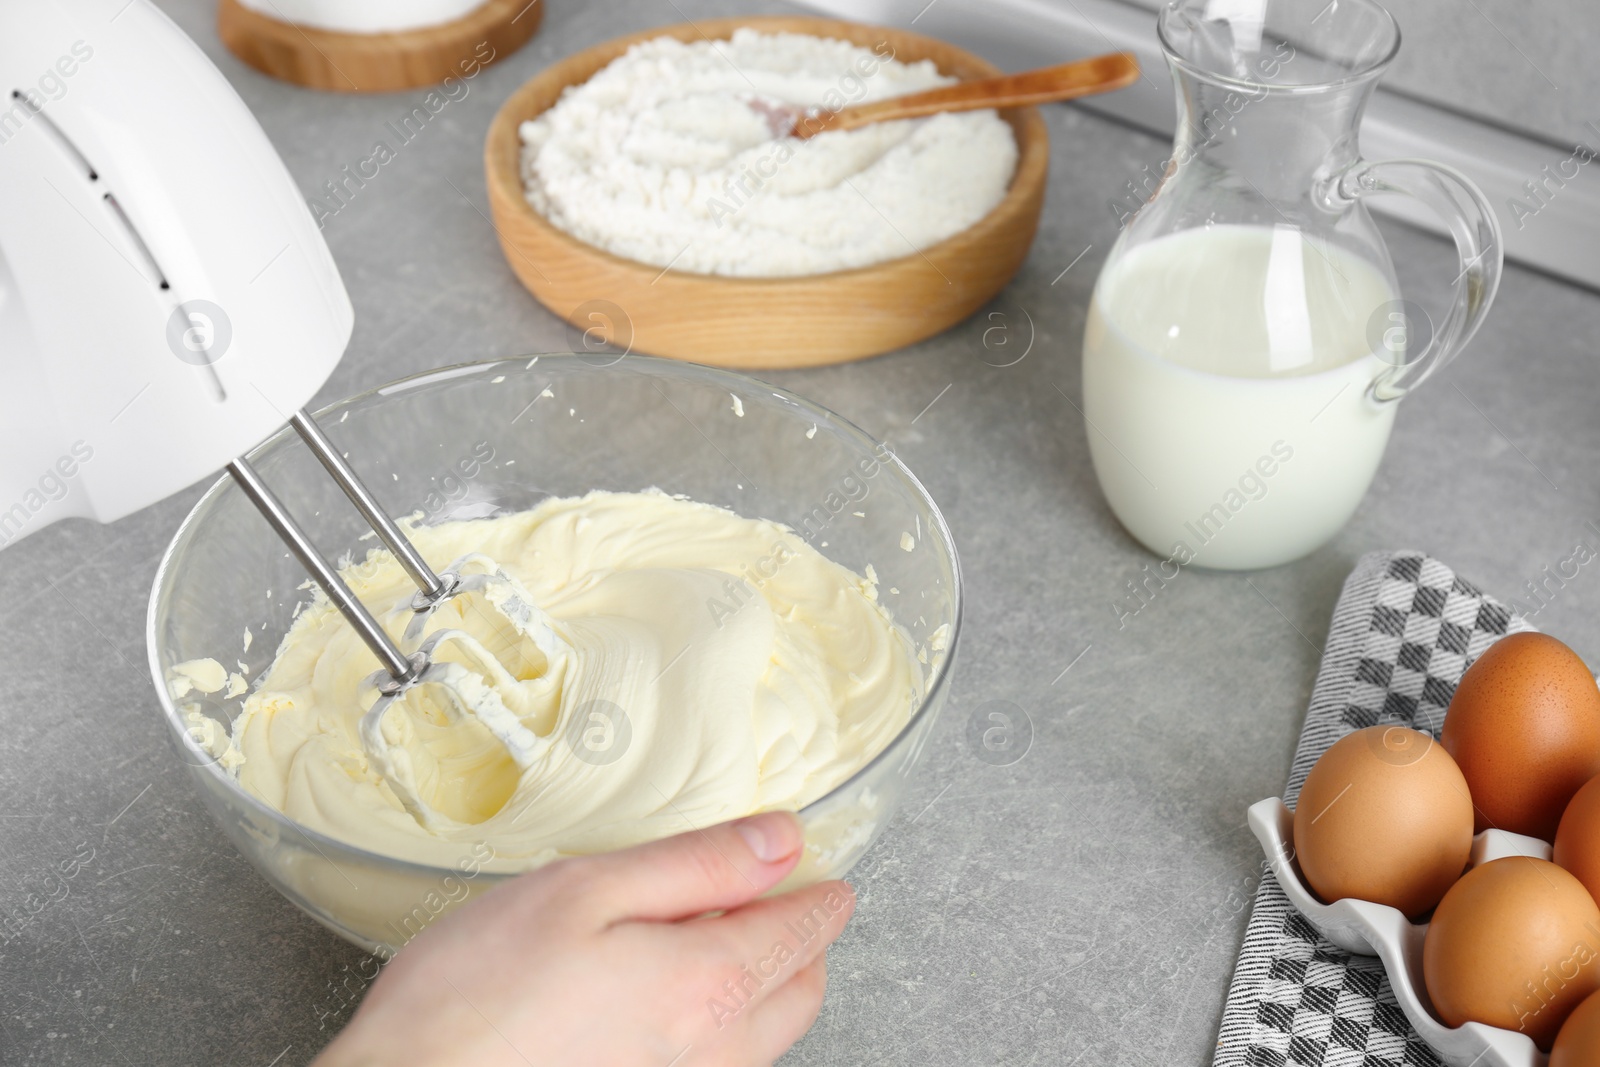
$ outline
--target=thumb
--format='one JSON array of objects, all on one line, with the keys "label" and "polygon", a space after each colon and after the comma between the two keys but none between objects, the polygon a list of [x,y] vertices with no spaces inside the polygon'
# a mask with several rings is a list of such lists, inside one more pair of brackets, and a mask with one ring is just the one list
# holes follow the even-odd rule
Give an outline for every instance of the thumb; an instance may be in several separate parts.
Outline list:
[{"label": "thumb", "polygon": [[674,921],[743,905],[775,886],[796,867],[804,841],[800,821],[789,812],[768,812],[588,859],[593,900],[609,922],[631,919]]}]

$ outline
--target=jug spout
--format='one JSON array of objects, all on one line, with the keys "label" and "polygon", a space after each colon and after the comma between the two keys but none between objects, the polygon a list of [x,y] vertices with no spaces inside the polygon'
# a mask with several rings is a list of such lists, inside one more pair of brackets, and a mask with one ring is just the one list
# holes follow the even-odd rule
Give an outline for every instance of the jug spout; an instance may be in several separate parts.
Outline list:
[{"label": "jug spout", "polygon": [[1288,206],[1306,199],[1323,179],[1348,167],[1359,158],[1358,126],[1375,79],[1310,96],[1273,86],[1248,87],[1221,82],[1174,67],[1179,119],[1172,159],[1179,168],[1196,165],[1244,184],[1263,198]]},{"label": "jug spout", "polygon": [[1309,210],[1318,182],[1358,160],[1358,129],[1368,98],[1399,46],[1399,31],[1386,11],[1376,4],[1318,5],[1271,0],[1247,4],[1220,3],[1215,0],[1176,0],[1164,9],[1157,26],[1177,93],[1178,124],[1173,161],[1179,170],[1195,165],[1215,179],[1235,184],[1284,210]]}]

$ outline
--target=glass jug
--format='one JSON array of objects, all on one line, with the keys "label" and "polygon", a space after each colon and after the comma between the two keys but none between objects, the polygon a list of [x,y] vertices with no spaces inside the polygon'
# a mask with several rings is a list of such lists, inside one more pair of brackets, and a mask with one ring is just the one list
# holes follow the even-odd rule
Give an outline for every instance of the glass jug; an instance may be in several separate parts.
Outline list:
[{"label": "glass jug", "polygon": [[[1084,417],[1097,478],[1116,516],[1141,543],[1174,565],[1243,570],[1286,563],[1321,546],[1349,520],[1373,478],[1389,435],[1397,402],[1461,350],[1479,326],[1497,288],[1503,259],[1498,224],[1484,195],[1458,171],[1418,159],[1369,163],[1358,154],[1358,128],[1368,97],[1399,48],[1399,30],[1387,10],[1368,0],[1176,0],[1159,13],[1159,37],[1174,78],[1179,112],[1174,152],[1154,197],[1126,224],[1095,285],[1083,347]],[[1371,194],[1399,192],[1418,198],[1447,222],[1461,260],[1452,305],[1435,326],[1421,308],[1400,298],[1390,257],[1363,200]]]}]

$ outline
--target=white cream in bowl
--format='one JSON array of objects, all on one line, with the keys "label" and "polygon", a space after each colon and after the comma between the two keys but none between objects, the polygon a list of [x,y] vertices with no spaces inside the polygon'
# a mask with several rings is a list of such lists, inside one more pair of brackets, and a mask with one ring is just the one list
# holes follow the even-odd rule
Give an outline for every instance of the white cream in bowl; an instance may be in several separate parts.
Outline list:
[{"label": "white cream in bowl", "polygon": [[[878,602],[875,581],[828,560],[787,527],[661,493],[592,493],[581,498],[550,498],[529,512],[414,529],[416,546],[435,563],[478,551],[494,559],[538,607],[542,637],[530,645],[495,610],[464,596],[448,602],[429,623],[430,630],[457,628],[490,651],[508,674],[494,685],[529,737],[519,753],[510,750],[474,719],[449,719],[424,695],[388,710],[382,727],[407,793],[423,799],[425,818],[408,808],[362,743],[357,727],[371,699],[361,685],[379,664],[332,605],[318,593],[299,614],[218,752],[244,789],[301,825],[382,856],[448,867],[480,841],[489,847],[489,869],[521,870],[563,855],[614,849],[767,809],[797,810],[835,789],[899,735],[924,694],[924,673],[910,639]],[[388,552],[380,549],[342,571],[351,588],[379,617],[409,602],[416,588]],[[403,609],[385,623],[397,637],[405,624]]]}]

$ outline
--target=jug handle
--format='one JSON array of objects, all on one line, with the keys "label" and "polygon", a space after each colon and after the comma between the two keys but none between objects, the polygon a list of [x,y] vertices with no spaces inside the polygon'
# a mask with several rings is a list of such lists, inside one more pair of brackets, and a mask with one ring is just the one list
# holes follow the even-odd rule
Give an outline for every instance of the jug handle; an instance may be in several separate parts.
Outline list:
[{"label": "jug handle", "polygon": [[1327,192],[1331,207],[1346,206],[1363,196],[1381,193],[1401,193],[1422,201],[1447,224],[1458,251],[1460,273],[1455,280],[1453,303],[1421,353],[1375,378],[1369,391],[1380,404],[1400,399],[1456,356],[1475,334],[1496,294],[1503,270],[1503,244],[1497,217],[1482,191],[1462,173],[1446,165],[1424,160],[1400,159],[1377,162],[1361,161],[1338,175]]}]

